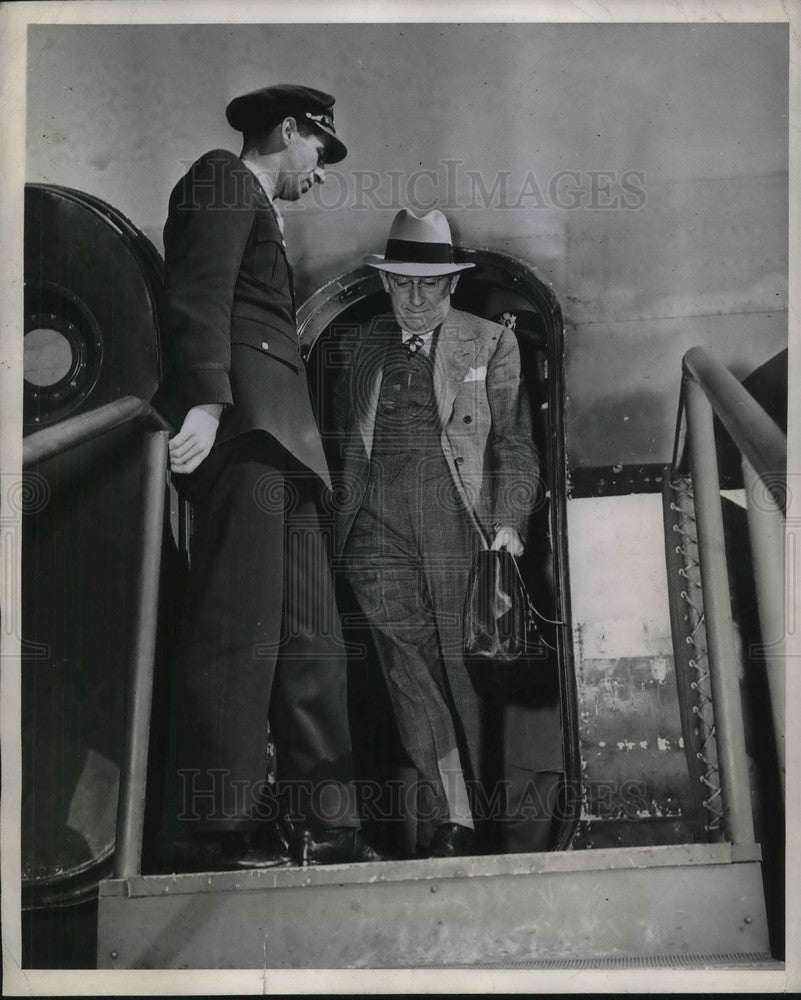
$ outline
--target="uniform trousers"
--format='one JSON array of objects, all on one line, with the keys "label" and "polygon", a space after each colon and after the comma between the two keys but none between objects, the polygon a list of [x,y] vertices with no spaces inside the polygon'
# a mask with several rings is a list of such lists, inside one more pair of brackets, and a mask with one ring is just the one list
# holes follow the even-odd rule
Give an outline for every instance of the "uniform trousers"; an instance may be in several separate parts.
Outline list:
[{"label": "uniform trousers", "polygon": [[194,511],[190,570],[174,679],[168,759],[168,828],[183,833],[217,829],[253,829],[261,819],[275,816],[275,799],[268,808],[264,799],[269,729],[275,741],[281,807],[294,816],[324,827],[359,826],[354,795],[346,696],[346,664],[326,545],[318,514],[319,480],[290,456],[270,435],[256,430],[216,446],[185,486]]}]

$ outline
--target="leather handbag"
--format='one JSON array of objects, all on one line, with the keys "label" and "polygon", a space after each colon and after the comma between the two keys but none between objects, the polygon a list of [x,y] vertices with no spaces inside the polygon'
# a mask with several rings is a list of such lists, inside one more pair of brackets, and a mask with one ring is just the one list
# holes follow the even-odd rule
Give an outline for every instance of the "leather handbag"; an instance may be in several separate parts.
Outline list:
[{"label": "leather handbag", "polygon": [[537,613],[530,599],[515,559],[508,551],[487,549],[477,553],[472,564],[465,601],[463,621],[463,651],[466,660],[510,663],[527,657],[543,658],[545,652],[535,617]]}]

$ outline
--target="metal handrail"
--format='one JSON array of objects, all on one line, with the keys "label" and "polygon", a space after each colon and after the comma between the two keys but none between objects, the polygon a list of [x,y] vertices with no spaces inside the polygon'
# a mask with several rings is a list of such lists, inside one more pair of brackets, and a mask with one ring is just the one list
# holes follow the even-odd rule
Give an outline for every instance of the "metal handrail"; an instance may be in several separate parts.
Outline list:
[{"label": "metal handrail", "polygon": [[[786,467],[787,451],[786,436],[758,402],[727,368],[702,347],[694,347],[685,354],[682,361],[684,379],[690,379],[700,386],[716,414],[739,450],[748,460],[754,471],[761,477],[766,478],[784,474]],[[784,494],[782,490],[780,501],[784,505]],[[674,453],[674,469],[678,463]]]},{"label": "metal handrail", "polygon": [[[683,374],[671,475],[679,475],[688,458],[692,477],[710,671],[714,705],[726,834],[733,843],[751,843],[754,839],[741,695],[735,662],[735,647],[714,425],[716,414],[743,456],[748,502],[749,529],[754,550],[753,558],[763,638],[781,617],[783,608],[783,560],[775,558],[778,542],[783,548],[783,512],[786,490],[775,488],[786,475],[786,437],[759,404],[729,370],[699,346],[686,353],[682,362]],[[784,783],[784,721],[783,644],[780,636],[768,646],[773,652],[766,660],[781,776]],[[683,418],[687,426],[687,443],[682,455],[680,445]],[[753,486],[759,480],[764,487],[756,504]]]},{"label": "metal handrail", "polygon": [[114,429],[141,420],[146,421],[141,487],[139,566],[134,590],[132,642],[128,655],[123,755],[121,765],[116,832],[114,874],[117,878],[131,877],[140,873],[144,825],[145,797],[157,631],[160,574],[170,425],[142,398],[128,396],[30,435],[23,441],[23,468],[61,454],[76,447],[109,434]]},{"label": "metal handrail", "polygon": [[50,458],[102,436],[117,428],[140,419],[145,419],[158,430],[173,433],[170,425],[146,400],[133,396],[127,396],[93,410],[65,419],[57,424],[35,432],[26,437],[23,442],[23,468]]}]

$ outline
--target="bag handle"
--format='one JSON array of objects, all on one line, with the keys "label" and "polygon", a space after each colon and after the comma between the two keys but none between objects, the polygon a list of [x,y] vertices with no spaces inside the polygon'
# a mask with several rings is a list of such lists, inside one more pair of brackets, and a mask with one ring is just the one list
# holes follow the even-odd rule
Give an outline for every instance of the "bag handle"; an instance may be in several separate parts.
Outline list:
[{"label": "bag handle", "polygon": [[566,623],[562,621],[549,619],[541,614],[531,600],[529,593],[524,581],[517,562],[517,557],[512,556],[512,560],[519,579],[524,591],[529,609],[543,621],[558,626],[565,626]]},{"label": "bag handle", "polygon": [[[536,628],[532,615],[535,615],[543,621],[556,626],[565,626],[566,623],[562,621],[549,619],[540,613],[532,601],[518,565],[517,557],[512,556],[512,562],[514,566],[522,588],[525,595],[529,613],[529,620],[534,628]],[[556,652],[556,648],[549,643],[540,632],[540,637],[543,643],[552,651]]]}]

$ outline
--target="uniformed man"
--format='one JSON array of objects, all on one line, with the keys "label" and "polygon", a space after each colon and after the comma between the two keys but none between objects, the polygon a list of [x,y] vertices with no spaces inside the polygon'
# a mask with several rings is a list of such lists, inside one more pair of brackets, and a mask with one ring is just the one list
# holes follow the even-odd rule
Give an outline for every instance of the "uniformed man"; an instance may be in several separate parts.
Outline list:
[{"label": "uniformed man", "polygon": [[379,857],[361,837],[352,781],[345,664],[325,545],[316,514],[320,492],[331,485],[297,340],[294,294],[278,200],[295,201],[325,178],[325,165],[343,160],[347,150],[334,131],[333,96],[305,86],[275,85],[238,97],[227,106],[227,121],[244,136],[241,155],[218,149],[201,156],[172,190],[164,234],[166,277],[164,328],[169,357],[167,374],[153,402],[179,429],[170,442],[171,471],[194,506],[191,563],[174,684],[169,747],[168,831],[173,843],[173,867],[202,870],[271,865],[276,853],[260,835],[273,817],[261,798],[267,759],[268,714],[275,742],[286,838],[291,855],[301,864],[375,860]]}]

